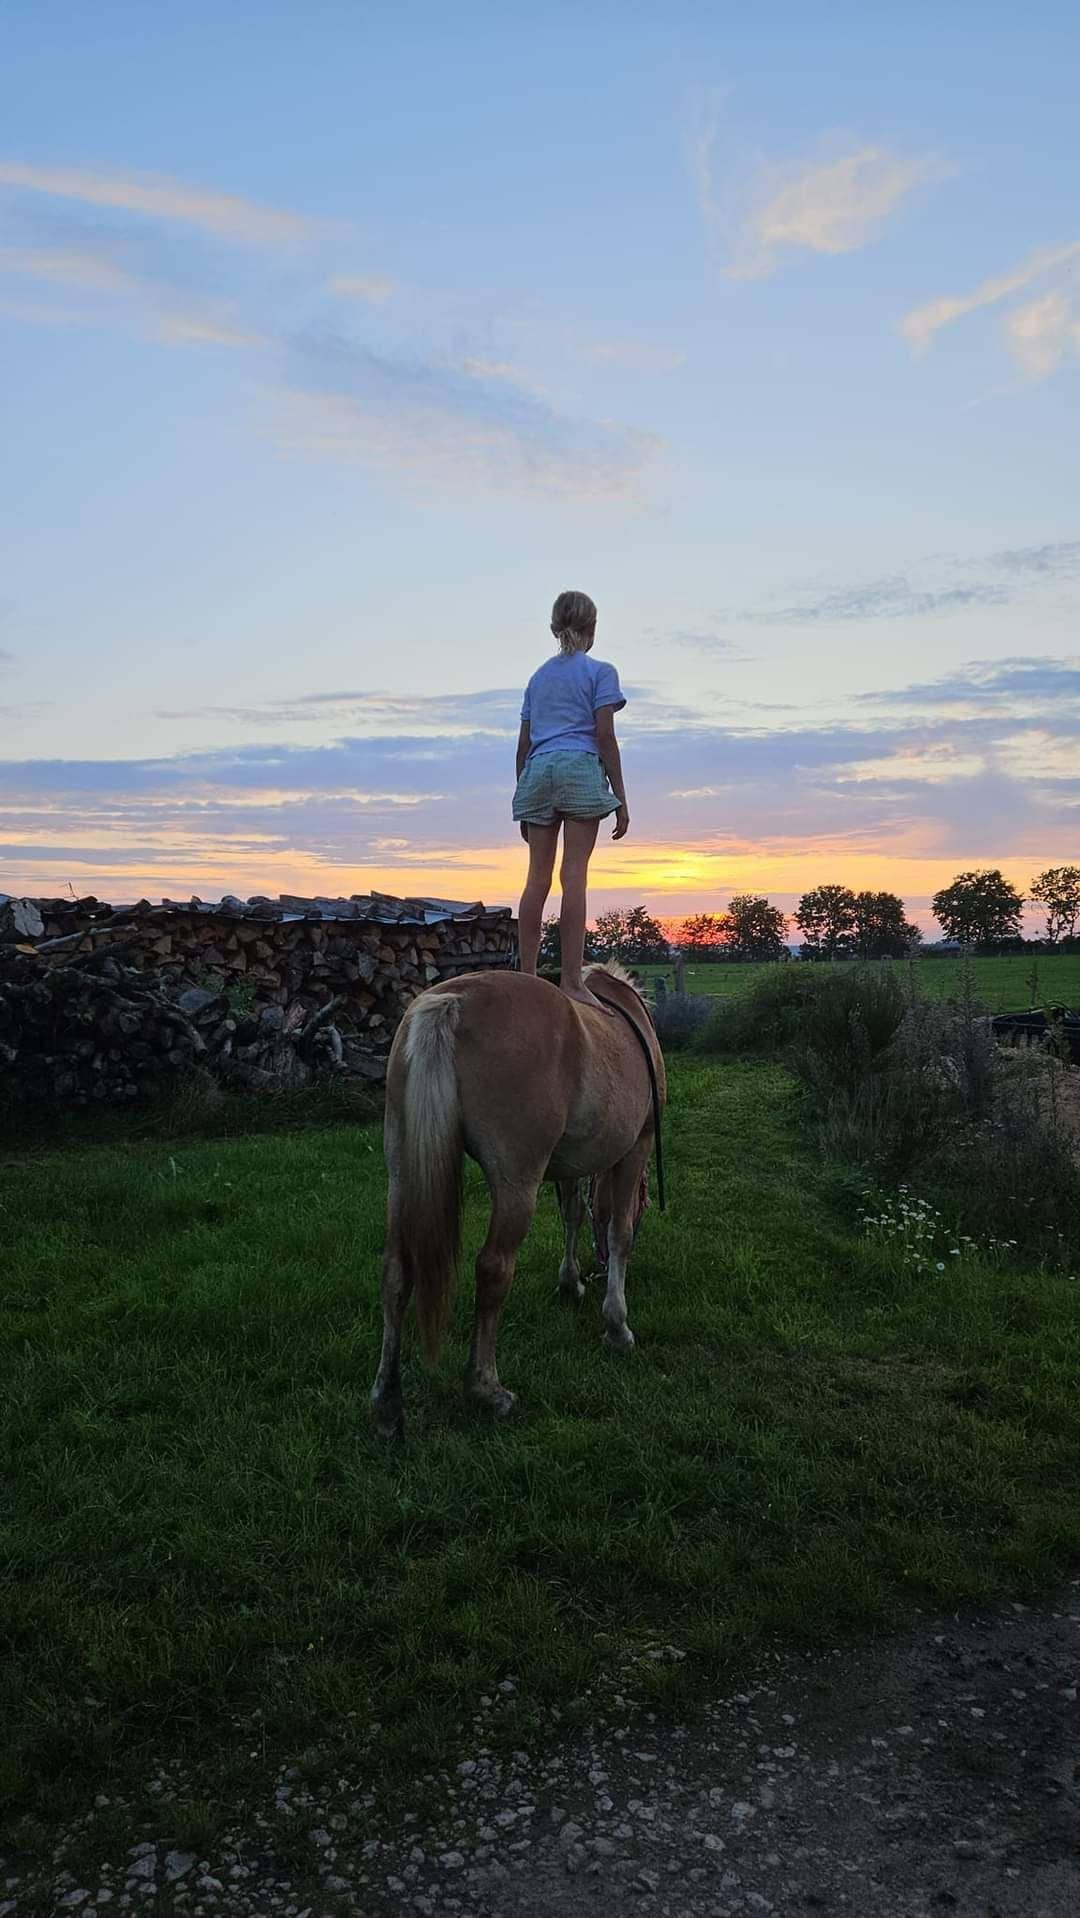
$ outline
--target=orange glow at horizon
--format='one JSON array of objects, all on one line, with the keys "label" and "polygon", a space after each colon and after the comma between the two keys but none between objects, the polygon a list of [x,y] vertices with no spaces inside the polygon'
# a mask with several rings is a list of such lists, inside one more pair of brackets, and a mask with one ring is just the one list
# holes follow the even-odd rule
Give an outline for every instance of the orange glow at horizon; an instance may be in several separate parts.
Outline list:
[{"label": "orange glow at horizon", "polygon": [[[256,835],[210,843],[191,831],[160,832],[151,848],[143,840],[129,845],[139,860],[128,858],[123,834],[112,835],[113,858],[99,846],[81,856],[70,840],[61,860],[43,846],[0,877],[0,891],[41,896],[93,891],[116,902],[138,898],[268,894],[343,895],[380,891],[403,896],[437,896],[516,906],[527,866],[522,845],[433,852],[428,857],[352,866],[258,844]],[[996,860],[982,855],[948,854],[820,838],[808,842],[703,844],[672,847],[659,844],[598,845],[589,874],[595,912],[613,904],[643,903],[665,923],[695,913],[721,913],[734,893],[764,894],[783,904],[819,884],[838,883],[859,889],[891,890],[907,901],[925,900],[962,870],[994,864],[1025,894],[1033,873],[1061,861],[1060,854],[1044,849]]]}]

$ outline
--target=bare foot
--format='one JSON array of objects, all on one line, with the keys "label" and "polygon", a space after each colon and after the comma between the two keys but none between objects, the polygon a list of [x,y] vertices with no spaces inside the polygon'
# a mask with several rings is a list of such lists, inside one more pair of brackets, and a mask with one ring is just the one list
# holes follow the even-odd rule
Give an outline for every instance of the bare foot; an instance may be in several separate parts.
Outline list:
[{"label": "bare foot", "polygon": [[600,1000],[583,984],[576,986],[561,984],[560,989],[566,996],[575,1002],[598,1010],[611,1017],[611,1008]]}]

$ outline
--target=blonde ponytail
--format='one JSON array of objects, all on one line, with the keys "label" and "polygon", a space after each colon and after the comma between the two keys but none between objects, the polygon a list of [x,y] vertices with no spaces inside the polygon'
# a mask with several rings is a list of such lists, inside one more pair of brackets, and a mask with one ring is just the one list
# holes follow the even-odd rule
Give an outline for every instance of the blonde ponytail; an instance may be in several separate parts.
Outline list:
[{"label": "blonde ponytail", "polygon": [[554,603],[551,616],[551,630],[564,656],[587,650],[593,639],[597,618],[597,606],[586,593],[571,590],[561,593]]}]

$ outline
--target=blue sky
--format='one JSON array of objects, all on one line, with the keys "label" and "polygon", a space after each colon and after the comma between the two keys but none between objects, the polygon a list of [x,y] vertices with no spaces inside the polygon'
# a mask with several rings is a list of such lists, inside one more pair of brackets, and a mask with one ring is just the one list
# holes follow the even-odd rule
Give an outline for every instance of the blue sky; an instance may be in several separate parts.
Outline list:
[{"label": "blue sky", "polygon": [[601,606],[597,653],[615,660],[632,694],[624,719],[633,836],[596,856],[596,904],[644,898],[659,912],[715,908],[749,884],[784,902],[823,880],[895,886],[922,917],[929,894],[961,866],[1000,862],[1021,885],[1042,865],[1080,860],[1080,542],[1075,477],[1080,381],[1080,210],[1074,83],[1079,37],[1073,8],[912,7],[343,5],[146,8],[39,3],[6,10],[0,92],[0,889],[112,895],[384,888],[512,899],[522,858],[508,815],[517,696],[548,647],[547,609],[563,586],[585,587]]}]

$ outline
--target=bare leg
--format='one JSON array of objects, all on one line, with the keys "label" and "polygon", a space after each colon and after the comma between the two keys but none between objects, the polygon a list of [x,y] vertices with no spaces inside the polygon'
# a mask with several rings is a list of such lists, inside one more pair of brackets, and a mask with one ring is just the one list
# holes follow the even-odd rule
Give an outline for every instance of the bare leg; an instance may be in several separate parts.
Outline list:
[{"label": "bare leg", "polygon": [[400,1372],[400,1357],[402,1324],[410,1293],[396,1245],[396,1236],[391,1228],[384,1256],[382,1288],[384,1332],[380,1365],[371,1396],[373,1426],[379,1437],[396,1438],[404,1435],[404,1427]]},{"label": "bare leg", "polygon": [[528,825],[529,873],[519,906],[518,921],[519,964],[522,972],[535,975],[542,932],[543,909],[550,892],[559,828],[557,823],[551,826]]},{"label": "bare leg", "polygon": [[575,1001],[608,1012],[584,983],[582,977],[587,903],[586,896],[588,864],[596,839],[599,821],[568,818],[563,819],[563,854],[560,877],[562,892],[560,921],[561,961],[560,989]]},{"label": "bare leg", "polygon": [[646,1137],[639,1140],[611,1174],[611,1217],[608,1232],[609,1261],[603,1315],[606,1325],[605,1342],[612,1349],[626,1352],[635,1344],[634,1336],[627,1323],[625,1284],[627,1267],[633,1242],[636,1202],[643,1166],[647,1157],[650,1141]]},{"label": "bare leg", "polygon": [[472,1343],[463,1381],[467,1401],[503,1416],[513,1408],[514,1397],[499,1381],[496,1364],[496,1336],[502,1308],[513,1279],[517,1252],[527,1233],[535,1208],[540,1178],[533,1183],[496,1187],[493,1192],[493,1209],[487,1237],[476,1262],[476,1298]]},{"label": "bare leg", "polygon": [[585,1288],[581,1282],[577,1251],[577,1240],[585,1209],[581,1182],[577,1180],[558,1181],[558,1198],[565,1231],[565,1249],[559,1275],[559,1290],[564,1299],[576,1302],[584,1298]]}]

